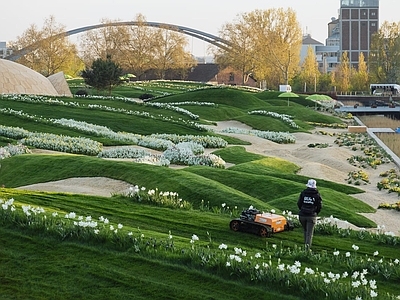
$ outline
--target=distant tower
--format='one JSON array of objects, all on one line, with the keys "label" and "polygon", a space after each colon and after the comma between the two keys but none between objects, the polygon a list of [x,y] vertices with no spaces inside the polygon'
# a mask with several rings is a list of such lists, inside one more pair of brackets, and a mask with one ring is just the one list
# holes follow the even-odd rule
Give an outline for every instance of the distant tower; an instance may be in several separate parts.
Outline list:
[{"label": "distant tower", "polygon": [[379,21],[379,0],[340,0],[341,5],[340,6],[340,53],[347,52],[351,65],[357,67],[360,53],[363,52],[365,59],[367,61],[370,50],[372,35],[378,31]]}]

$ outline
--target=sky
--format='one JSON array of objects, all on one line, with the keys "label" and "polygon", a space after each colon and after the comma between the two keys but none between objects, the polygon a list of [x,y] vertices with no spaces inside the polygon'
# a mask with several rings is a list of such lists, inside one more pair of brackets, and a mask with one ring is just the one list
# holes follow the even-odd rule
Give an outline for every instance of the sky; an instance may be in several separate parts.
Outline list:
[{"label": "sky", "polygon": [[[15,41],[30,25],[35,24],[39,29],[43,26],[44,20],[54,15],[56,23],[64,25],[69,30],[101,23],[102,18],[114,21],[133,21],[138,14],[142,14],[148,22],[156,22],[165,23],[187,27],[215,35],[219,32],[224,24],[234,22],[238,15],[259,9],[264,10],[274,8],[291,8],[295,11],[304,34],[310,34],[315,40],[325,43],[328,34],[327,25],[333,17],[338,18],[340,0],[250,0],[246,1],[240,0],[202,0],[198,1],[188,0],[72,0],[65,1],[54,0],[20,0],[16,1],[5,1],[0,6],[0,41]],[[400,0],[380,0],[380,21],[399,22]],[[208,44],[187,35],[189,45],[187,50],[196,56],[208,56]]]}]

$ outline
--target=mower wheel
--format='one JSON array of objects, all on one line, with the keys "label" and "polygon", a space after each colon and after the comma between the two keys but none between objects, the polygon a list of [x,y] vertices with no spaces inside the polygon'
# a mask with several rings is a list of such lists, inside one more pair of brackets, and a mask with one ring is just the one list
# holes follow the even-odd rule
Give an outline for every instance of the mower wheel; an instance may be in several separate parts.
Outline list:
[{"label": "mower wheel", "polygon": [[271,237],[272,233],[271,229],[267,228],[268,227],[261,226],[259,230],[259,235],[262,237]]},{"label": "mower wheel", "polygon": [[237,220],[232,220],[230,223],[230,229],[234,231],[239,231],[240,229],[240,222]]},{"label": "mower wheel", "polygon": [[293,222],[289,221],[288,222],[285,226],[285,231],[289,231],[294,230],[294,226]]}]

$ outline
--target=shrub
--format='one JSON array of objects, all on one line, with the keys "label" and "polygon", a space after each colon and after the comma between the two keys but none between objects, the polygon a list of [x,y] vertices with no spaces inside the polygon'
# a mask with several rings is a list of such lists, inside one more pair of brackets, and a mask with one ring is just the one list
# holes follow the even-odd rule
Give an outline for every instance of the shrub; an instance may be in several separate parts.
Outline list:
[{"label": "shrub", "polygon": [[139,99],[143,100],[150,99],[154,97],[154,95],[147,93],[141,95],[140,94]]},{"label": "shrub", "polygon": [[88,94],[88,92],[86,90],[80,89],[81,90],[77,90],[75,94],[77,96],[87,96]]}]

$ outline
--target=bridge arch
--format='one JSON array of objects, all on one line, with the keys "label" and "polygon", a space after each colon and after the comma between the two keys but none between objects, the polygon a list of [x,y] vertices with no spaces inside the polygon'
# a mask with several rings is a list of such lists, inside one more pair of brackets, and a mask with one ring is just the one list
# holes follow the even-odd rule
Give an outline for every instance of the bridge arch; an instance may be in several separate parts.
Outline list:
[{"label": "bridge arch", "polygon": [[[185,34],[201,40],[225,50],[229,51],[231,46],[230,42],[217,36],[198,30],[187,27],[165,23],[151,22],[123,21],[118,22],[113,22],[105,24],[101,24],[93,25],[82,27],[64,32],[50,37],[47,39],[56,39],[69,36],[91,30],[98,29],[111,26],[135,26],[142,25],[152,27],[163,28]],[[38,42],[30,45],[17,51],[15,51],[10,55],[4,58],[13,61],[15,61],[21,57],[39,48],[40,42]]]}]

